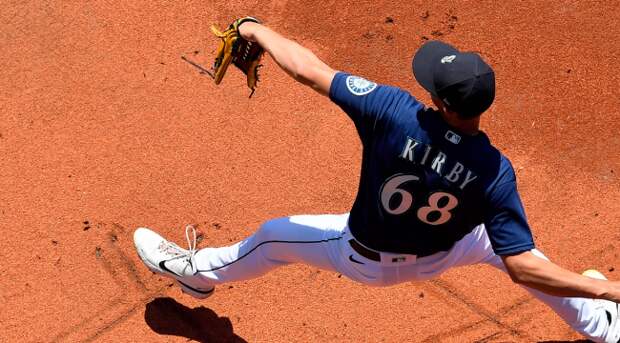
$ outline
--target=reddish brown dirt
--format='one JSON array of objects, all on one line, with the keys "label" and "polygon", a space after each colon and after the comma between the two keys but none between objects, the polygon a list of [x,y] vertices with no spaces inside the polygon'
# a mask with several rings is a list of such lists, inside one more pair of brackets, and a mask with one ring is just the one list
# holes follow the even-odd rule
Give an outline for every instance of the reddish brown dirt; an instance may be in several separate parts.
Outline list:
[{"label": "reddish brown dirt", "polygon": [[347,212],[355,195],[360,157],[359,142],[352,124],[335,105],[290,80],[268,57],[263,73],[264,81],[251,101],[240,72],[232,70],[219,88],[180,59],[183,54],[208,65],[217,44],[208,31],[210,23],[226,24],[237,15],[256,14],[277,30],[309,47],[333,67],[406,88],[424,101],[428,99],[410,73],[410,58],[425,39],[439,38],[468,50],[478,50],[497,70],[497,100],[484,120],[484,130],[514,162],[522,195],[538,246],[557,263],[575,270],[597,267],[614,279],[620,279],[620,156],[619,3],[615,1],[465,1],[452,3],[435,1],[358,1],[350,2],[276,1],[189,1],[182,4],[150,1],[50,2],[7,2],[0,13],[0,114],[0,229],[1,285],[0,341],[250,341],[516,342],[579,340],[557,316],[493,269],[476,266],[450,271],[436,281],[379,289],[361,286],[337,275],[302,266],[288,266],[256,280],[220,287],[214,297],[200,302],[181,294],[171,283],[147,272],[136,257],[131,242],[132,229],[142,224],[152,227],[181,243],[183,224],[194,223],[205,236],[202,246],[227,244],[248,235],[265,219],[291,214]]}]

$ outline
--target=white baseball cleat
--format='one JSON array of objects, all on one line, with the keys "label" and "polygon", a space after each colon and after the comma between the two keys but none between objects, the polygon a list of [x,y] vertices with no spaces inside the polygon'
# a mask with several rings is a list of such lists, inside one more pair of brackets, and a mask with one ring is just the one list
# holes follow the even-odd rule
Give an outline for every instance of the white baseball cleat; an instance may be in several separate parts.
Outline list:
[{"label": "white baseball cleat", "polygon": [[[607,336],[605,339],[605,342],[610,343],[620,343],[620,305],[611,301],[600,299],[594,299],[595,303],[597,304],[599,308],[603,308],[607,314],[607,318],[609,322],[609,328]],[[582,275],[592,278],[606,280],[608,279],[602,274],[598,270],[590,269],[583,272]]]},{"label": "white baseball cleat", "polygon": [[[198,275],[194,257],[196,250],[196,234],[193,226],[189,225],[186,228],[186,236],[190,250],[183,249],[174,243],[168,241],[155,232],[147,228],[138,228],[134,233],[134,244],[138,254],[146,266],[153,272],[175,279],[180,286],[183,292],[197,298],[203,299],[209,297],[215,290],[215,286],[207,285]],[[193,234],[193,245],[190,240],[189,235],[190,230]]]}]

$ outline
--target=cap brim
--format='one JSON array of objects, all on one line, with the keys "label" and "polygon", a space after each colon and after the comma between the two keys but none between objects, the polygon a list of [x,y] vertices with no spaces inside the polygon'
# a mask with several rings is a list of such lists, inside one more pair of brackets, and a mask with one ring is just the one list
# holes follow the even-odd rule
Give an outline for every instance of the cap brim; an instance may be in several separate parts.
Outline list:
[{"label": "cap brim", "polygon": [[450,45],[439,41],[429,41],[421,46],[414,56],[412,63],[412,67],[414,76],[420,85],[429,92],[434,95],[436,95],[434,76],[434,65],[444,56],[456,54],[460,54],[458,50]]}]

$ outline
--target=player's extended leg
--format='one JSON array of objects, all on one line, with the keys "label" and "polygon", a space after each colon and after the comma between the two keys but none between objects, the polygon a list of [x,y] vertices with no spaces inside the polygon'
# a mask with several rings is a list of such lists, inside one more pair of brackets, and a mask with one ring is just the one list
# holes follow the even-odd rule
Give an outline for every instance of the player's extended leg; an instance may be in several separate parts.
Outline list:
[{"label": "player's extended leg", "polygon": [[[610,330],[610,323],[608,315],[605,311],[605,305],[609,305],[613,304],[610,302],[606,304],[605,301],[581,298],[572,298],[551,296],[528,287],[524,287],[527,291],[539,300],[546,304],[559,315],[562,319],[576,331],[596,342],[610,342],[613,334]],[[501,258],[494,253],[484,227],[481,225],[479,233],[469,238],[473,241],[469,243],[478,251],[473,256],[487,255],[479,262],[489,264],[507,273],[507,271]],[[532,250],[534,254],[542,258],[547,259],[539,250]],[[612,313],[614,319],[617,315],[616,313]],[[617,336],[613,342],[617,342]]]},{"label": "player's extended leg", "polygon": [[341,215],[304,215],[287,217],[266,221],[251,237],[230,246],[218,248],[207,248],[196,251],[187,232],[190,249],[183,249],[147,228],[139,228],[134,235],[134,242],[139,255],[145,264],[154,272],[176,279],[181,286],[183,291],[199,298],[205,298],[211,295],[216,284],[245,280],[258,277],[280,266],[292,263],[302,263],[322,269],[339,272],[356,281],[371,284],[381,280],[360,273],[351,267],[342,250],[348,218],[348,214]]},{"label": "player's extended leg", "polygon": [[[435,278],[445,271],[453,267],[484,263],[489,264],[505,272],[507,272],[501,258],[494,253],[484,226],[480,225],[456,244],[450,251],[438,253],[427,257],[419,258],[415,265],[402,267],[400,271],[401,281],[416,280],[423,280]],[[552,309],[569,325],[576,331],[597,342],[612,342],[617,343],[617,338],[613,340],[615,330],[610,330],[610,322],[605,311],[605,305],[616,305],[610,302],[604,303],[590,299],[555,297],[530,288],[523,287],[535,297],[546,304]],[[536,250],[533,252],[540,257],[545,258],[543,254]],[[612,313],[612,319],[617,318],[617,313]]]},{"label": "player's extended leg", "polygon": [[[606,337],[613,335],[609,331],[611,324],[610,320],[615,317],[618,313],[611,313],[607,314],[605,311],[605,301],[582,298],[569,297],[560,297],[552,296],[528,287],[523,287],[530,293],[539,300],[546,304],[552,309],[569,325],[575,330],[580,333],[596,342],[607,342]],[[485,262],[505,272],[507,272],[505,267],[500,257],[494,254],[485,261]],[[539,250],[533,250],[532,253],[541,258],[548,259]],[[614,306],[606,306],[612,308],[613,311],[617,312]],[[612,342],[616,343],[617,339]]]},{"label": "player's extended leg", "polygon": [[280,266],[292,263],[302,263],[326,270],[336,271],[338,241],[342,239],[342,233],[347,223],[348,214],[343,215],[302,215],[280,218],[267,221],[252,235],[246,239],[233,245],[219,248],[205,248],[197,252],[195,258],[197,270],[206,281],[212,284],[219,284],[256,278]]}]

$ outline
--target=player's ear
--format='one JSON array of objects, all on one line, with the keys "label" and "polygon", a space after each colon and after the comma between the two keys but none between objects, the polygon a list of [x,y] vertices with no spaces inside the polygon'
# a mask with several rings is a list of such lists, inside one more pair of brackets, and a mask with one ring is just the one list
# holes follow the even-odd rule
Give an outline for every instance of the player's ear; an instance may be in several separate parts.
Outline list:
[{"label": "player's ear", "polygon": [[452,118],[461,118],[458,113],[453,111],[449,109],[441,99],[435,96],[431,95],[431,98],[433,102],[440,112]]},{"label": "player's ear", "polygon": [[439,112],[444,113],[448,111],[449,111],[445,105],[442,100],[435,96],[431,95],[431,97],[432,101],[437,108]]}]

